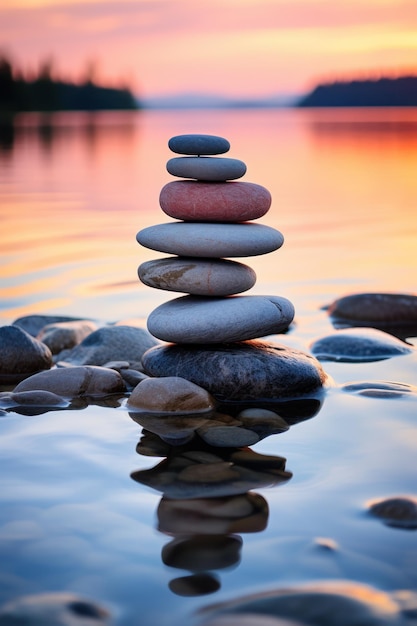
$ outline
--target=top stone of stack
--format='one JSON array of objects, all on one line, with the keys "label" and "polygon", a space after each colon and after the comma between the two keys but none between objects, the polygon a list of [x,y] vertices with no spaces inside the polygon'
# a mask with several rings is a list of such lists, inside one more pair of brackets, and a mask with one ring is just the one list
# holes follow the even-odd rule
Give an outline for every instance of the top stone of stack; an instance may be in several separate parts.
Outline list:
[{"label": "top stone of stack", "polygon": [[171,151],[178,154],[191,155],[212,155],[223,154],[229,151],[230,147],[229,141],[221,137],[212,135],[196,134],[185,134],[172,137],[169,141],[168,145]]}]

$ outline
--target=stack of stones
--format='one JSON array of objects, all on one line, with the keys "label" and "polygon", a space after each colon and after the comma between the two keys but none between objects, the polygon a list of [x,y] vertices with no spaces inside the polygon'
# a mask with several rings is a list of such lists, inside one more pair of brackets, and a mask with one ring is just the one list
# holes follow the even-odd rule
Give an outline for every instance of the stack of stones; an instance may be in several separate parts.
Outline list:
[{"label": "stack of stones", "polygon": [[148,329],[153,336],[167,343],[150,348],[142,357],[142,365],[146,374],[154,378],[181,377],[203,388],[222,403],[248,402],[259,408],[259,402],[275,403],[277,399],[311,395],[315,405],[327,376],[316,359],[297,350],[257,338],[286,331],[294,318],[294,308],[290,301],[280,296],[238,295],[254,286],[256,276],[251,268],[230,258],[260,255],[277,250],[283,243],[283,235],[273,228],[252,222],[267,213],[271,204],[270,192],[260,185],[238,181],[246,172],[246,166],[240,160],[217,156],[227,152],[231,146],[225,138],[199,134],[172,137],[168,145],[172,151],[183,156],[170,159],[167,164],[168,173],[183,179],[166,183],[160,194],[160,204],[163,211],[172,218],[171,222],[152,226],[141,230],[137,236],[138,242],[147,248],[173,255],[143,263],[138,270],[140,280],[147,285],[160,289],[188,294],[171,300],[157,307],[148,317]]},{"label": "stack of stones", "polygon": [[171,300],[156,308],[148,317],[148,328],[151,334],[164,341],[177,344],[225,344],[247,340],[281,332],[287,329],[294,317],[294,307],[286,298],[275,296],[237,296],[254,286],[256,279],[255,271],[247,265],[229,259],[265,254],[281,248],[284,239],[280,232],[270,227],[252,222],[267,213],[271,204],[271,196],[268,190],[258,184],[236,181],[246,173],[246,165],[238,159],[215,156],[227,153],[231,146],[225,138],[198,134],[194,135],[182,135],[171,138],[168,145],[173,152],[184,156],[172,158],[166,163],[169,174],[183,179],[170,182],[164,186],[160,194],[160,205],[165,214],[177,220],[145,228],[138,233],[137,240],[140,244],[153,250],[173,255],[143,263],[138,270],[139,279],[148,286],[169,291],[189,294]]}]

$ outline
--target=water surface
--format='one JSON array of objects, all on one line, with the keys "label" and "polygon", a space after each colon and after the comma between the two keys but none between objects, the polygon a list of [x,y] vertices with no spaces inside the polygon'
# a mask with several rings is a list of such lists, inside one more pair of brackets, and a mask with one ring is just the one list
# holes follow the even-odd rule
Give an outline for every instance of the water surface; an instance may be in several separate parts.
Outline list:
[{"label": "water surface", "polygon": [[[334,330],[322,306],[345,294],[374,291],[413,293],[417,271],[417,110],[256,110],[116,113],[91,115],[62,113],[45,119],[34,115],[20,116],[13,128],[3,128],[0,137],[1,323],[6,324],[23,315],[38,313],[83,316],[109,322],[136,317],[145,320],[152,308],[173,296],[139,284],[136,272],[139,263],[162,255],[139,247],[134,238],[138,229],[169,220],[158,207],[159,189],[171,179],[164,168],[170,153],[166,143],[172,135],[191,132],[218,134],[231,140],[230,155],[247,162],[246,180],[266,186],[273,196],[271,211],[259,221],[279,229],[285,235],[285,246],[272,254],[247,260],[259,277],[251,293],[283,295],[294,302],[297,320],[290,334],[272,339],[306,350],[313,339]],[[69,590],[108,606],[117,625],[194,623],[194,611],[207,604],[255,590],[319,579],[348,579],[365,582],[384,590],[417,588],[415,532],[389,527],[365,514],[365,503],[372,498],[416,493],[417,464],[416,397],[371,398],[340,391],[343,382],[383,380],[417,384],[417,360],[414,354],[370,364],[323,363],[335,383],[315,416],[253,446],[254,451],[285,457],[293,478],[278,486],[253,490],[264,499],[267,513],[263,530],[236,533],[242,540],[239,559],[232,565],[208,570],[220,589],[208,596],[182,597],[172,591],[172,580],[191,574],[188,570],[165,565],[162,550],[177,535],[158,530],[161,493],[135,482],[130,476],[135,470],[153,467],[161,460],[136,453],[142,428],[129,417],[122,400],[118,408],[96,405],[80,410],[59,410],[31,417],[12,412],[1,418],[0,457],[0,603],[27,593]],[[320,538],[337,543],[336,558],[316,549]]]}]

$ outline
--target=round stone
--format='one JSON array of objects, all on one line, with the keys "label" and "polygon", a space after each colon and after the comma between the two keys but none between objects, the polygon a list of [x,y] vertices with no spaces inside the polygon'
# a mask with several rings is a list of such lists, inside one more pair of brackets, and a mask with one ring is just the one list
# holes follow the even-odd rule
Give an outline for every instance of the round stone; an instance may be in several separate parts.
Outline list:
[{"label": "round stone", "polygon": [[59,368],[37,373],[19,383],[14,390],[16,394],[21,392],[41,390],[50,392],[64,398],[70,398],[79,396],[106,395],[114,393],[123,393],[125,390],[125,385],[119,373],[114,370],[95,366]]},{"label": "round stone", "polygon": [[159,201],[162,210],[172,218],[188,221],[217,222],[242,222],[257,219],[266,214],[270,207],[272,199],[269,191],[263,186],[253,183],[240,181],[236,182],[209,182],[186,180],[169,182],[161,189]]},{"label": "round stone", "polygon": [[127,361],[132,369],[139,369],[142,354],[148,349],[157,343],[155,339],[149,333],[146,329],[130,326],[116,325],[112,326],[108,325],[98,329],[90,334],[79,344],[70,350],[63,351],[59,356],[61,361],[73,365],[97,365],[101,366],[112,361]]},{"label": "round stone", "polygon": [[388,332],[402,338],[414,336],[417,332],[417,295],[409,294],[381,293],[360,293],[343,297],[334,301],[326,309],[336,327],[355,326],[364,326],[377,328]]},{"label": "round stone", "polygon": [[150,226],[140,231],[137,235],[137,241],[145,247],[162,252],[182,256],[193,256],[214,258],[255,256],[269,253],[281,247],[284,241],[283,235],[277,230],[268,226],[259,224],[240,224],[208,223],[173,222]]},{"label": "round stone", "polygon": [[220,584],[218,580],[215,576],[208,573],[198,573],[187,576],[185,576],[174,579],[169,582],[169,589],[178,596],[189,597],[205,595],[218,591],[220,587]]},{"label": "round stone", "polygon": [[44,344],[19,327],[14,325],[0,327],[0,383],[5,384],[13,384],[22,380],[40,371],[47,370],[52,367],[52,354],[49,348]]},{"label": "round stone", "polygon": [[226,298],[216,298],[192,296],[184,296],[167,302],[156,308],[148,317],[148,329],[151,334],[163,341],[188,344],[224,343],[241,341],[278,333],[287,329],[294,317],[294,308],[291,302],[285,298],[272,296],[233,296]]},{"label": "round stone", "polygon": [[391,527],[414,530],[417,529],[417,497],[409,496],[398,496],[379,499],[369,502],[368,507],[369,513],[373,516],[380,518],[385,524]]},{"label": "round stone", "polygon": [[204,388],[217,398],[227,401],[236,401],[285,398],[303,396],[321,391],[327,377],[320,364],[315,358],[298,350],[270,342],[256,341],[250,341],[229,345],[198,346],[162,345],[147,351],[143,357],[143,367],[150,376],[169,376],[176,375],[187,379]]},{"label": "round stone", "polygon": [[215,405],[213,398],[211,398],[208,392],[188,380],[175,376],[171,377],[149,378],[142,381],[133,391],[127,402],[127,408],[141,410],[146,412],[153,411],[160,413],[167,412],[194,413],[204,412],[212,410]]},{"label": "round stone", "polygon": [[52,323],[45,325],[36,337],[51,349],[52,354],[58,354],[65,349],[70,349],[82,342],[86,337],[97,329],[97,325],[93,322],[89,320],[72,320],[74,321]]},{"label": "round stone", "polygon": [[145,262],[138,267],[138,277],[144,284],[158,289],[204,296],[226,296],[243,292],[251,288],[256,283],[256,274],[250,267],[234,261],[215,259],[205,260],[193,257],[169,257]]},{"label": "round stone", "polygon": [[373,328],[351,328],[339,330],[332,334],[321,338],[314,341],[310,347],[313,354],[320,360],[347,362],[370,362],[382,360],[397,356],[409,354],[415,350],[412,346],[389,334]]},{"label": "round stone", "polygon": [[230,147],[230,144],[228,140],[219,136],[203,134],[185,134],[172,137],[167,144],[170,150],[178,154],[193,155],[210,155],[223,154],[229,151]]},{"label": "round stone", "polygon": [[179,157],[173,158],[168,161],[166,166],[167,170],[171,175],[183,178],[189,178],[204,181],[228,181],[241,178],[246,172],[246,164],[239,159],[212,157],[193,157]]}]

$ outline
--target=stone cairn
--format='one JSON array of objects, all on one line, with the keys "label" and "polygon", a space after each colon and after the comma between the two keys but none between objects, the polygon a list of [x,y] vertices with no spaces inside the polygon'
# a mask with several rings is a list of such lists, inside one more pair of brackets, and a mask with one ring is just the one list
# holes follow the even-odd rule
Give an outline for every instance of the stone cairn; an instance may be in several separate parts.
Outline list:
[{"label": "stone cairn", "polygon": [[292,397],[321,389],[325,376],[318,362],[310,356],[291,348],[257,339],[286,331],[294,318],[294,307],[290,301],[281,296],[239,295],[255,285],[256,274],[249,266],[227,258],[245,257],[265,254],[281,248],[284,236],[276,229],[252,222],[267,213],[271,204],[271,196],[268,190],[258,184],[236,181],[246,173],[246,165],[238,159],[215,156],[226,153],[230,147],[228,140],[216,136],[195,134],[175,136],[167,143],[172,151],[183,156],[171,158],[167,164],[168,173],[183,179],[170,182],[163,187],[160,194],[160,205],[165,214],[177,221],[150,226],[137,233],[137,241],[147,248],[172,255],[143,263],[138,268],[139,279],[146,285],[160,289],[187,294],[164,303],[151,312],[147,321],[149,333],[166,343],[150,349],[141,357],[145,373],[152,377],[181,377],[205,389],[218,400],[227,402]]},{"label": "stone cairn", "polygon": [[244,257],[265,254],[280,248],[284,240],[280,232],[270,227],[252,222],[267,213],[271,204],[271,196],[268,190],[257,184],[246,182],[234,182],[246,173],[246,165],[238,159],[212,156],[226,153],[230,148],[229,142],[221,137],[206,135],[182,135],[171,138],[168,144],[172,151],[185,156],[169,159],[167,169],[170,174],[184,179],[167,183],[160,192],[160,206],[165,213],[178,221],[148,227],[138,233],[137,240],[140,244],[153,250],[175,255],[143,263],[138,270],[139,279],[150,287],[189,294],[169,301],[155,309],[148,317],[148,328],[151,334],[164,341],[180,344],[205,344],[237,342],[281,332],[289,326],[294,316],[294,307],[286,298],[271,296],[235,296],[252,288],[256,280],[255,272],[248,266],[225,258]]}]

